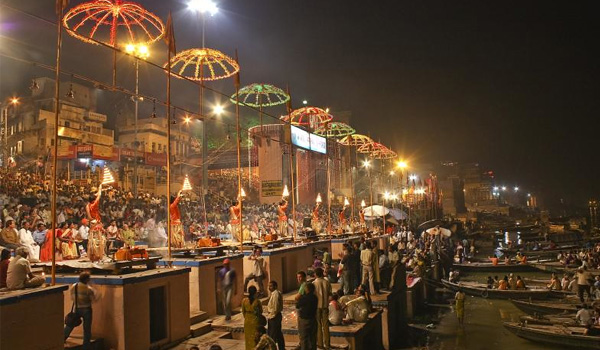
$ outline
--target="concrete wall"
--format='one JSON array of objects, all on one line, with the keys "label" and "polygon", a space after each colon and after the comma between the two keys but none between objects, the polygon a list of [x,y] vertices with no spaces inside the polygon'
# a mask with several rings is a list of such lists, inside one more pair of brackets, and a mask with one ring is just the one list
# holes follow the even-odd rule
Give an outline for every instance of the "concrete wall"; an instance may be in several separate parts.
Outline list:
[{"label": "concrete wall", "polygon": [[[93,305],[92,337],[97,338],[103,338],[105,349],[124,350],[149,349],[151,345],[158,345],[170,343],[187,337],[190,331],[189,284],[189,272],[176,274],[161,273],[157,270],[144,272],[147,274],[158,273],[153,276],[146,275],[123,284],[100,284],[107,282],[96,276],[92,276],[92,285],[100,298]],[[162,286],[166,288],[167,338],[154,344],[150,344],[149,289]],[[67,290],[64,294],[65,303],[64,310],[65,315],[70,311],[71,299]],[[72,334],[81,336],[83,327],[77,327]]]},{"label": "concrete wall", "polygon": [[23,349],[32,350],[58,350],[64,348],[63,333],[64,321],[62,288],[57,287],[11,292],[10,295],[28,293],[27,298],[11,298],[10,302],[3,297],[0,306],[0,349],[13,350]]},{"label": "concrete wall", "polygon": [[217,269],[220,269],[223,265],[222,263],[225,258],[230,258],[230,266],[237,272],[236,285],[231,307],[234,309],[240,306],[243,295],[243,260],[241,255],[235,258],[233,257],[223,257],[210,259],[207,263],[197,266],[192,266],[189,282],[190,304],[190,311],[192,315],[199,312],[206,312],[210,316],[217,315],[219,308],[218,303],[221,302],[221,296],[216,294],[218,280],[216,276]]}]

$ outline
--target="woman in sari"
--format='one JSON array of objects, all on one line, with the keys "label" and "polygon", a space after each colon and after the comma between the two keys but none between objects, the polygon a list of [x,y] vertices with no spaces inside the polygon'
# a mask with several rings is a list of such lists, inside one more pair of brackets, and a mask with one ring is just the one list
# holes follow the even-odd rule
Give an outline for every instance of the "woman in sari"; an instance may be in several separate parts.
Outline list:
[{"label": "woman in sari", "polygon": [[262,306],[257,294],[257,288],[251,285],[248,289],[249,296],[243,299],[241,308],[244,319],[245,348],[247,350],[252,350],[256,347],[255,338],[256,332],[259,322],[259,318],[262,314]]},{"label": "woman in sari", "polygon": [[51,261],[52,259],[52,230],[48,229],[46,232],[45,240],[40,250],[40,256],[39,260],[43,262]]},{"label": "woman in sari", "polygon": [[78,258],[77,246],[75,242],[75,235],[78,233],[77,228],[75,223],[71,223],[68,228],[65,229],[60,237],[61,245],[60,247],[63,259],[67,260],[76,259]]}]

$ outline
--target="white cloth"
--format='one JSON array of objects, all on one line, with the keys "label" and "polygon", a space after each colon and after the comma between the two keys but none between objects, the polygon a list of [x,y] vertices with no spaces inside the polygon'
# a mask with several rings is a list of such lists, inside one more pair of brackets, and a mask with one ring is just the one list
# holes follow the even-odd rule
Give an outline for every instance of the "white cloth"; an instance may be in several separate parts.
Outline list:
[{"label": "white cloth", "polygon": [[21,244],[25,246],[29,251],[29,259],[39,259],[40,248],[38,244],[33,240],[32,231],[23,228],[18,232],[18,236]]},{"label": "white cloth", "polygon": [[583,309],[583,308],[578,311],[576,315],[576,319],[580,325],[585,326],[589,326],[592,322],[592,317],[591,313],[589,309]]},{"label": "white cloth", "polygon": [[81,239],[86,240],[87,240],[89,236],[89,232],[90,228],[88,226],[82,225],[81,225],[78,231],[81,238]]},{"label": "white cloth", "polygon": [[280,290],[276,290],[271,293],[268,303],[267,308],[267,313],[266,318],[268,319],[272,319],[277,316],[277,314],[281,313],[283,309],[283,299]]},{"label": "white cloth", "polygon": [[331,301],[329,304],[329,318],[328,316],[329,322],[333,325],[340,325],[344,316],[344,312],[339,303],[335,301]]}]

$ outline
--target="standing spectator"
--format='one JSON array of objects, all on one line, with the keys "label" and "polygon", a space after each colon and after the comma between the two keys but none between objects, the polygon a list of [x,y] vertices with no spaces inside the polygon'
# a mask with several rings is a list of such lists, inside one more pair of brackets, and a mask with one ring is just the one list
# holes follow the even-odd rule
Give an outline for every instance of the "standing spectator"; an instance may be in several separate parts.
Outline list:
[{"label": "standing spectator", "polygon": [[236,279],[236,273],[234,269],[230,267],[230,260],[226,258],[223,262],[224,267],[220,269],[218,275],[220,283],[219,283],[222,302],[224,311],[226,316],[225,320],[227,321],[231,320],[231,302],[234,292],[235,283]]},{"label": "standing spectator", "polygon": [[253,280],[258,284],[259,297],[264,295],[264,288],[263,284],[264,274],[264,260],[261,255],[262,255],[262,248],[256,247],[253,251],[252,255],[247,258],[253,262],[253,267],[251,273],[245,278],[244,285],[244,291],[246,291],[248,287],[248,283]]},{"label": "standing spectator", "polygon": [[361,251],[360,255],[360,259],[362,267],[362,284],[367,285],[368,282],[369,288],[369,292],[373,295],[377,294],[376,293],[374,282],[374,271],[373,262],[375,257],[372,250],[367,247]]},{"label": "standing spectator", "polygon": [[245,348],[247,350],[253,350],[256,344],[255,341],[256,330],[259,325],[259,317],[262,316],[262,306],[257,294],[257,288],[251,285],[248,289],[248,297],[243,299],[241,308],[244,319]]},{"label": "standing spectator", "polygon": [[28,252],[25,247],[18,247],[15,252],[15,256],[8,265],[6,282],[7,288],[13,290],[27,288],[33,288],[41,286],[46,280],[41,276],[35,276],[33,275],[29,261],[27,260]]},{"label": "standing spectator", "polygon": [[315,271],[316,278],[313,283],[318,301],[317,312],[317,347],[328,349],[330,348],[329,320],[329,311],[328,307],[329,301],[332,291],[330,282],[324,279],[324,272],[322,268],[317,268]]},{"label": "standing spectator", "polygon": [[353,248],[351,254],[351,268],[353,272],[353,285],[350,287],[352,292],[357,286],[361,284],[362,275],[361,262],[360,256],[361,252],[359,242],[353,242]]},{"label": "standing spectator", "polygon": [[586,267],[579,267],[576,273],[577,285],[577,293],[581,303],[585,302],[584,301],[584,292],[588,294],[588,298],[591,298],[590,290],[591,286],[590,284],[591,276]]},{"label": "standing spectator", "polygon": [[388,258],[391,270],[390,280],[389,287],[390,290],[393,290],[395,277],[396,275],[400,258],[396,245],[390,245],[389,248]]},{"label": "standing spectator", "polygon": [[[70,291],[71,297],[75,306],[74,309],[76,314],[83,319],[83,349],[86,350],[90,349],[92,322],[92,303],[95,299],[95,292],[89,284],[90,278],[90,272],[82,272],[79,277],[79,282],[73,285]],[[65,326],[64,331],[64,340],[68,339],[73,329],[71,326]]]},{"label": "standing spectator", "polygon": [[347,244],[343,244],[343,250],[340,254],[340,259],[341,257],[340,263],[342,266],[342,283],[341,288],[345,294],[349,294],[353,290],[354,282],[354,276],[352,263],[352,259],[350,249],[352,248]]},{"label": "standing spectator", "polygon": [[306,286],[307,282],[306,281],[307,277],[305,272],[300,270],[297,274],[297,281],[299,285],[299,287],[297,295],[296,294],[295,299],[297,302],[300,298],[302,296],[306,293]]},{"label": "standing spectator", "polygon": [[316,350],[317,346],[316,331],[317,333],[316,320],[316,315],[318,303],[318,297],[314,294],[315,290],[314,285],[310,283],[306,284],[305,294],[300,297],[296,304],[296,308],[298,309],[298,316],[297,320],[298,324],[298,329],[300,341],[300,350]]},{"label": "standing spectator", "polygon": [[6,288],[7,286],[7,276],[8,268],[10,261],[11,254],[9,250],[7,249],[2,249],[0,255],[0,288]]},{"label": "standing spectator", "polygon": [[269,291],[271,292],[267,307],[267,316],[266,316],[268,324],[268,336],[274,340],[279,348],[279,350],[285,350],[285,346],[284,337],[282,331],[282,320],[283,300],[281,293],[278,289],[277,281],[271,280],[269,284]]}]

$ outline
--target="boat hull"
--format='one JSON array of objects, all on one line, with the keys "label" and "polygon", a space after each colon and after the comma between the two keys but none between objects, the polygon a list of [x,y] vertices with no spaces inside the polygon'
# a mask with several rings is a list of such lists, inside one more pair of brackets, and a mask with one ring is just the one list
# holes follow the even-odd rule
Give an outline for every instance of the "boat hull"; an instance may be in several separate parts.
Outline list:
[{"label": "boat hull", "polygon": [[518,336],[529,340],[542,343],[558,345],[583,349],[600,349],[600,337],[568,334],[557,332],[560,329],[556,327],[548,327],[544,328],[540,327],[531,327],[520,325],[519,323],[509,322],[505,322],[503,326]]},{"label": "boat hull", "polygon": [[518,300],[510,300],[517,308],[526,313],[532,315],[554,315],[564,313],[572,313],[577,312],[576,305],[563,305],[559,304],[547,305],[536,303],[531,303],[526,301]]},{"label": "boat hull", "polygon": [[452,283],[446,280],[442,280],[442,282],[446,288],[456,291],[460,288],[465,294],[478,297],[497,299],[545,299],[550,296],[550,292],[546,290],[504,290],[490,289],[483,287],[476,287],[467,285]]}]

